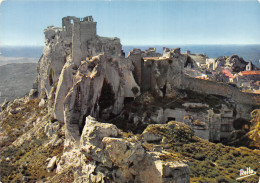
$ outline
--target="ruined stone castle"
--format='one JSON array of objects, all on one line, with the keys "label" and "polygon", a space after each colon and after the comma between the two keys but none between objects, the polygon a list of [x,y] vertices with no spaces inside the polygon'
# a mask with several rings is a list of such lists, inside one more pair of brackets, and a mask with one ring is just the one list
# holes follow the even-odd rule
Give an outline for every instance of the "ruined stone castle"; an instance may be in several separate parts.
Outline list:
[{"label": "ruined stone castle", "polygon": [[[83,18],[78,18],[69,16],[62,19],[62,28],[51,26],[44,30],[45,36],[45,45],[43,54],[38,65],[38,77],[30,94],[32,97],[37,95],[41,96],[43,102],[47,102],[49,110],[57,120],[65,122],[67,126],[67,134],[77,141],[85,124],[85,118],[90,115],[99,119],[110,119],[120,114],[127,102],[132,101],[141,94],[147,92],[151,92],[155,96],[168,98],[171,100],[176,90],[189,90],[210,95],[215,95],[224,97],[235,106],[236,110],[240,110],[239,114],[234,114],[233,109],[223,105],[220,113],[215,114],[212,109],[208,108],[208,112],[201,115],[185,111],[184,108],[180,109],[170,109],[166,107],[158,110],[152,115],[150,120],[160,123],[165,123],[170,119],[174,119],[181,122],[187,121],[184,116],[193,116],[193,118],[203,121],[206,125],[203,129],[194,127],[197,135],[208,140],[217,141],[228,137],[227,133],[221,133],[222,128],[228,128],[229,133],[232,129],[232,120],[240,115],[249,114],[250,106],[260,104],[260,95],[243,93],[236,88],[226,84],[192,78],[184,74],[185,67],[195,64],[191,57],[186,53],[181,53],[180,49],[172,49],[164,48],[163,53],[156,53],[155,49],[151,49],[144,51],[137,49],[132,50],[126,58],[122,50],[122,46],[118,38],[107,38],[96,35],[96,23],[91,16]],[[140,115],[136,120],[141,119]],[[229,127],[221,127],[225,125]]]},{"label": "ruined stone castle", "polygon": [[[162,54],[151,48],[147,50],[133,49],[126,58],[119,39],[102,37],[96,34],[96,23],[90,15],[84,18],[68,17],[62,18],[62,28],[51,26],[44,30],[45,38],[45,46],[38,64],[38,75],[28,98],[40,97],[39,108],[43,106],[44,117],[40,116],[32,122],[34,126],[29,132],[33,138],[34,132],[43,131],[50,137],[53,144],[64,145],[62,157],[52,157],[48,165],[52,170],[56,165],[56,173],[62,177],[68,170],[72,171],[74,182],[130,182],[163,183],[169,182],[188,183],[190,179],[190,169],[188,163],[179,159],[168,157],[173,155],[155,144],[159,141],[171,144],[166,137],[159,136],[153,131],[153,127],[165,128],[172,136],[176,128],[193,138],[193,134],[210,141],[223,141],[229,137],[232,130],[232,124],[235,119],[242,117],[246,118],[253,108],[260,104],[260,95],[243,93],[236,88],[226,84],[192,78],[186,74],[187,68],[196,68],[197,66],[192,57],[187,53],[181,53],[180,48],[172,49],[164,48]],[[112,120],[118,120],[128,133],[128,123],[140,130],[140,138],[136,136],[130,136]],[[57,133],[58,128],[66,136],[61,139]],[[156,142],[152,147],[144,147],[147,142]],[[15,144],[23,144],[23,140],[17,140]],[[26,133],[23,139],[28,137]],[[211,101],[206,100],[207,96]]]}]

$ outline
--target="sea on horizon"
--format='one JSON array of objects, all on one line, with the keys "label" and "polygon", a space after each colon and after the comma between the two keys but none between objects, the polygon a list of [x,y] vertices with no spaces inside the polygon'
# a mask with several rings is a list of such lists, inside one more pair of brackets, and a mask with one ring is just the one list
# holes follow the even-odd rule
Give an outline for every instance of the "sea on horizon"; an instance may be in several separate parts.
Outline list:
[{"label": "sea on horizon", "polygon": [[[130,51],[134,48],[138,48],[144,51],[145,50],[149,48],[155,48],[157,52],[162,53],[163,47],[174,48],[181,48],[181,52],[184,53],[188,50],[195,54],[204,54],[211,58],[216,58],[220,56],[225,56],[238,55],[239,57],[243,57],[245,61],[251,61],[260,68],[260,45],[149,45],[145,46],[135,45],[126,45],[128,46],[123,46],[123,52],[124,50],[126,57]],[[1,54],[1,56],[8,57],[23,57],[38,58],[42,55],[43,47],[44,46],[1,46],[0,50]]]}]

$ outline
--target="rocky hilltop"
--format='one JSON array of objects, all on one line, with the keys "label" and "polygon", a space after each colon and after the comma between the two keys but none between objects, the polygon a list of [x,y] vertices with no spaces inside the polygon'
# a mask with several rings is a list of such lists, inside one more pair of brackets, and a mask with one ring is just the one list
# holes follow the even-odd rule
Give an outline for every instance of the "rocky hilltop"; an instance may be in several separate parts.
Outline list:
[{"label": "rocky hilltop", "polygon": [[[45,47],[38,64],[38,75],[28,97],[1,104],[1,136],[4,159],[1,159],[1,165],[7,167],[3,174],[4,182],[21,180],[25,181],[54,182],[168,182],[184,183],[197,180],[202,174],[197,174],[194,165],[206,160],[208,168],[214,170],[216,174],[204,175],[206,181],[212,181],[217,175],[225,154],[221,153],[217,154],[206,153],[191,155],[193,148],[197,147],[197,152],[203,152],[208,145],[220,152],[231,152],[233,157],[246,154],[253,157],[246,162],[255,167],[255,160],[260,156],[258,150],[240,149],[213,144],[208,141],[229,143],[235,119],[244,119],[239,123],[243,131],[250,118],[250,112],[260,105],[260,95],[244,93],[232,86],[226,84],[192,78],[185,74],[185,70],[189,67],[197,67],[195,61],[187,54],[181,53],[180,48],[172,49],[164,48],[163,53],[158,53],[152,48],[145,51],[133,49],[126,58],[119,39],[102,37],[96,34],[96,23],[90,15],[84,18],[66,17],[62,18],[62,28],[51,26],[44,30],[45,36]],[[223,177],[218,177],[219,181],[229,181],[237,175],[231,174]],[[253,144],[253,148],[257,148],[259,144]],[[35,162],[33,155],[40,160]],[[233,142],[240,138],[233,138]],[[240,165],[238,161],[234,166]],[[16,172],[13,170],[20,167]]]}]

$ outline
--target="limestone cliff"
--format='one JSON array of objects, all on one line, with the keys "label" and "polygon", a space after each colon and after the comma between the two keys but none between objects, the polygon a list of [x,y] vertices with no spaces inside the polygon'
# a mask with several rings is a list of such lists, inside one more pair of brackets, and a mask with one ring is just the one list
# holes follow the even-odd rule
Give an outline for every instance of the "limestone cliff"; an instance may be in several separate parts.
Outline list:
[{"label": "limestone cliff", "polygon": [[[43,54],[39,62],[38,69],[39,74],[38,79],[38,91],[41,96],[49,101],[49,109],[59,121],[68,121],[72,124],[83,120],[83,116],[91,115],[95,117],[107,118],[112,114],[116,115],[122,110],[125,97],[133,97],[139,93],[139,88],[135,81],[132,74],[133,66],[132,62],[125,61],[121,51],[122,47],[118,38],[105,38],[97,36],[95,32],[89,33],[92,29],[95,24],[91,18],[77,22],[77,18],[71,18],[75,22],[71,24],[64,19],[63,22],[66,28],[64,30],[54,27],[50,27],[45,30],[45,46]],[[72,111],[70,117],[64,120],[65,105],[68,109],[67,110]],[[69,32],[68,27],[74,25],[73,32]],[[138,90],[134,95],[131,88],[137,88]],[[106,94],[110,94],[106,101],[101,97],[106,97]],[[92,27],[92,28],[86,27],[86,24]],[[75,28],[77,25],[78,29]],[[88,36],[83,35],[88,34]]]}]

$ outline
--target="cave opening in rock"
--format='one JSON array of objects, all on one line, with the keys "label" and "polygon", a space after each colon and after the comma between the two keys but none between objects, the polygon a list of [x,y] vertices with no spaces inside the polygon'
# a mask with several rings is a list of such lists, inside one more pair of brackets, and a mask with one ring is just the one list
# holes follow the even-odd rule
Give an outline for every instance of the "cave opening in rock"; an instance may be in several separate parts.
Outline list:
[{"label": "cave opening in rock", "polygon": [[52,86],[54,82],[53,80],[54,72],[52,68],[50,69],[49,78],[49,85]]},{"label": "cave opening in rock", "polygon": [[167,90],[166,82],[164,86],[162,86],[164,87],[159,89],[162,91],[163,95],[164,98],[166,94],[166,88]]},{"label": "cave opening in rock", "polygon": [[102,85],[101,95],[100,95],[98,103],[100,108],[99,116],[102,117],[102,114],[103,110],[108,108],[109,107],[114,105],[115,101],[115,95],[113,91],[112,87],[110,83],[108,83],[106,79],[104,79],[103,86]]},{"label": "cave opening in rock", "polygon": [[77,86],[75,100],[73,109],[73,113],[71,121],[71,124],[79,124],[79,117],[81,113],[81,108],[82,98],[81,87],[79,86]]},{"label": "cave opening in rock", "polygon": [[86,112],[85,116],[84,114],[80,124],[79,125],[79,130],[80,136],[81,136],[84,126],[85,126],[86,118],[88,115]]},{"label": "cave opening in rock", "polygon": [[193,59],[189,56],[188,55],[187,60],[185,63],[184,67],[187,67],[190,63],[192,69],[194,66],[192,60]]},{"label": "cave opening in rock", "polygon": [[250,125],[251,123],[247,120],[243,118],[237,118],[239,119],[235,119],[233,122],[233,126],[235,130],[243,130],[248,131],[250,129]]},{"label": "cave opening in rock", "polygon": [[125,97],[124,100],[124,106],[134,101],[134,97]]},{"label": "cave opening in rock", "polygon": [[139,82],[139,78],[141,78],[141,77],[140,73],[138,76],[138,72],[136,67],[135,66],[132,72],[134,79],[139,85],[142,83]]}]

